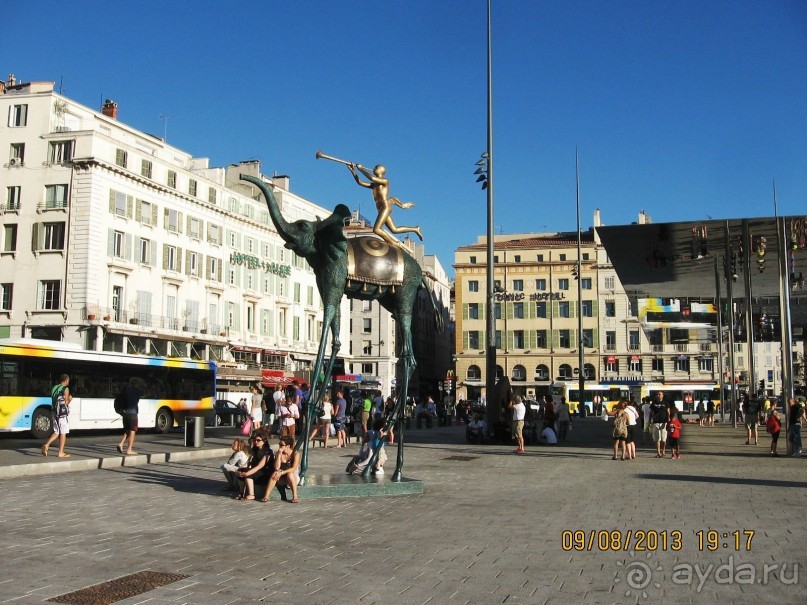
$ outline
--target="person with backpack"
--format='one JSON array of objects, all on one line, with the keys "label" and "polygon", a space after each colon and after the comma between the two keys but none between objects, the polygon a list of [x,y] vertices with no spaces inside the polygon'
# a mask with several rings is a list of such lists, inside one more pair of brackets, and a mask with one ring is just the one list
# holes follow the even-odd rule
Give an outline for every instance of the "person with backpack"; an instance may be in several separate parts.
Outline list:
[{"label": "person with backpack", "polygon": [[766,423],[766,430],[771,436],[770,455],[778,457],[779,455],[777,451],[778,440],[781,430],[781,416],[774,405],[769,410],[768,417]]},{"label": "person with backpack", "polygon": [[138,428],[139,406],[139,401],[145,391],[145,383],[143,379],[133,376],[115,400],[115,404],[116,412],[122,415],[123,421],[123,434],[121,440],[116,448],[119,454],[124,454],[123,446],[129,443],[125,455],[137,455],[133,448]]},{"label": "person with backpack", "polygon": [[758,439],[757,426],[759,419],[760,404],[758,399],[744,396],[742,407],[745,420],[745,425],[747,433],[747,439],[744,445],[758,445]]},{"label": "person with backpack", "polygon": [[65,453],[64,449],[66,442],[66,437],[69,432],[69,425],[68,421],[69,411],[69,406],[72,399],[68,386],[70,381],[69,375],[65,374],[60,376],[59,383],[53,386],[51,391],[52,405],[53,433],[43,445],[41,449],[42,455],[47,457],[49,452],[50,445],[58,438],[59,442],[58,447],[58,458],[64,458],[70,457],[70,454]]},{"label": "person with backpack", "polygon": [[656,458],[665,458],[667,434],[667,425],[669,421],[669,403],[665,401],[663,391],[657,391],[656,394],[657,399],[650,404],[650,413],[652,425],[652,434],[653,440],[656,444],[657,453]]}]

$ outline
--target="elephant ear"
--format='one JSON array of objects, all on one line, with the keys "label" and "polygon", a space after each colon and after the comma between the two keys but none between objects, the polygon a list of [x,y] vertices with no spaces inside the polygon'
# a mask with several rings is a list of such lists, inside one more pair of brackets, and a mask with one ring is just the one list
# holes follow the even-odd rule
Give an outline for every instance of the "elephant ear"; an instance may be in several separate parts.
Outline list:
[{"label": "elephant ear", "polygon": [[347,239],[344,234],[344,228],[345,220],[351,216],[349,208],[343,204],[338,204],[331,215],[325,219],[317,222],[315,229],[317,246],[322,254],[327,257],[330,261],[334,262],[342,260],[346,251],[346,245]]}]

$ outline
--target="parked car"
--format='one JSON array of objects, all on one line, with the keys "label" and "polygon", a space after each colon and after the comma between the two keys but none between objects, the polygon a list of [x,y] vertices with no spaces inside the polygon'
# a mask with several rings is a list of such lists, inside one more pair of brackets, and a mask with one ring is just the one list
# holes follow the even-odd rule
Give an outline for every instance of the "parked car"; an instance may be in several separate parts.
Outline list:
[{"label": "parked car", "polygon": [[219,426],[224,425],[231,425],[240,426],[246,419],[247,413],[244,409],[240,408],[234,403],[225,399],[217,399],[214,404],[214,410],[212,410],[208,422],[209,425]]}]

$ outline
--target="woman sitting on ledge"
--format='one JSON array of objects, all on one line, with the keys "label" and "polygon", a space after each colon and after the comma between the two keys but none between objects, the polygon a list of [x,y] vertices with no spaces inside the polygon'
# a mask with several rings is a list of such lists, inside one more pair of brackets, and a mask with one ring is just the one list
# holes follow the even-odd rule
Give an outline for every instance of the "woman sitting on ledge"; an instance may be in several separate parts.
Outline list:
[{"label": "woman sitting on ledge", "polygon": [[299,480],[299,468],[301,455],[299,451],[294,451],[294,441],[292,437],[288,436],[280,436],[278,450],[275,456],[275,470],[269,480],[264,497],[260,500],[263,502],[268,502],[272,490],[276,485],[282,488],[290,487],[292,491],[292,503],[299,503],[297,487]]}]

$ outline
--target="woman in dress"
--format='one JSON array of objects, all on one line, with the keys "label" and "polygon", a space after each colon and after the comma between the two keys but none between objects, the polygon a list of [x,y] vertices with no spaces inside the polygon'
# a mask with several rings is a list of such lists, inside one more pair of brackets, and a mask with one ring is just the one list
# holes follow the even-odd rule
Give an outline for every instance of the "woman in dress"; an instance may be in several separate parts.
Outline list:
[{"label": "woman in dress", "polygon": [[318,431],[323,439],[323,447],[327,448],[330,435],[330,428],[333,411],[333,405],[328,394],[324,394],[322,401],[322,415],[317,417],[317,425],[313,428],[308,440],[314,439]]},{"label": "woman in dress", "polygon": [[251,406],[250,415],[253,421],[253,426],[255,430],[260,429],[263,418],[262,399],[262,393],[258,387],[254,386],[250,388],[251,396]]},{"label": "woman in dress", "polygon": [[[628,432],[628,416],[625,410],[627,403],[625,400],[620,400],[614,408],[613,449],[613,460],[628,460],[626,441]],[[618,451],[621,443],[621,458],[618,457]]]}]

